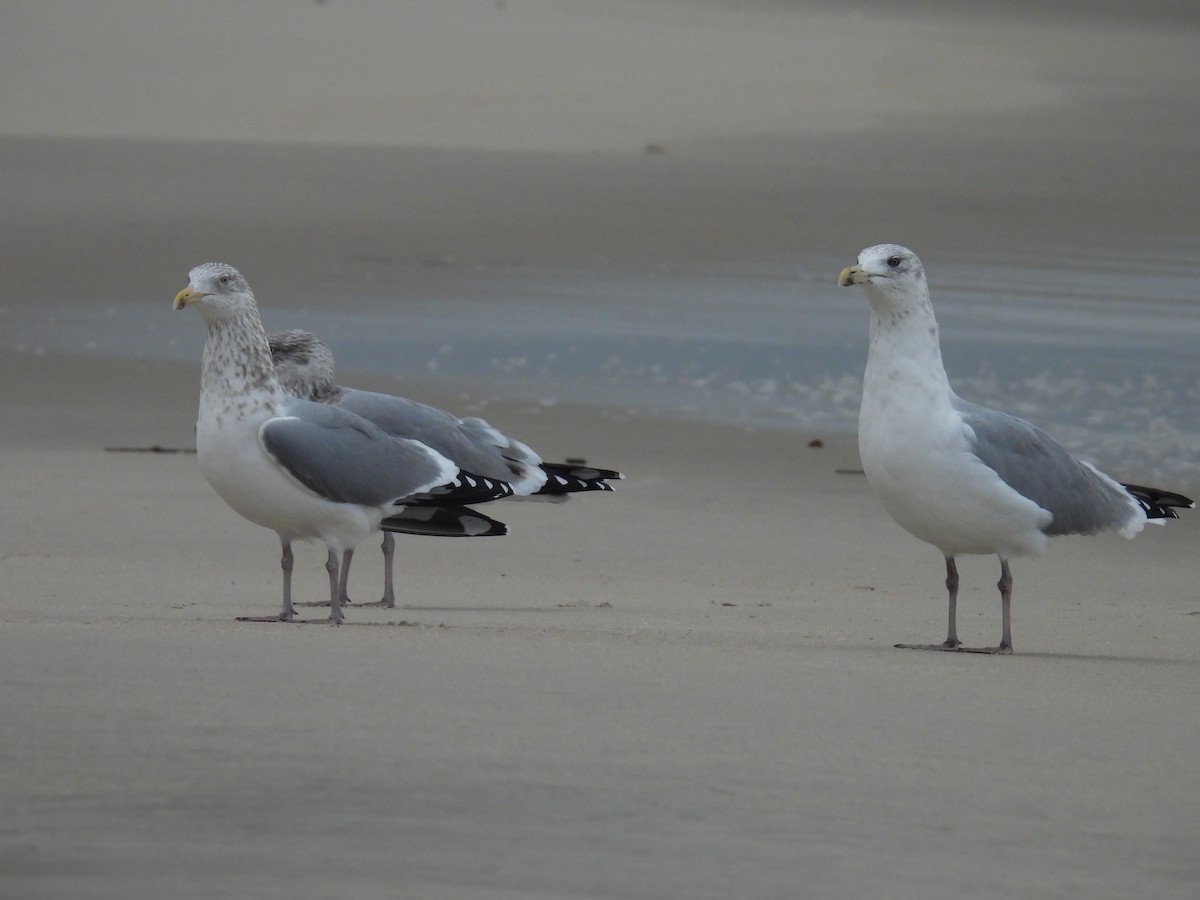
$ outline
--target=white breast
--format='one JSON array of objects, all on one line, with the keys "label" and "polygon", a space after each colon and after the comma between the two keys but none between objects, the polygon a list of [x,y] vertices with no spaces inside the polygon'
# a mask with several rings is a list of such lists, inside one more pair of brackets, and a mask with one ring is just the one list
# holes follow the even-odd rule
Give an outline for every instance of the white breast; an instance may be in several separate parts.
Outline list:
[{"label": "white breast", "polygon": [[236,402],[223,402],[211,397],[201,407],[197,427],[197,448],[200,470],[215,492],[234,510],[249,521],[275,531],[287,540],[322,539],[341,549],[355,546],[377,528],[384,515],[382,510],[335,502],[320,497],[294,479],[269,456],[259,438],[261,426],[275,415],[271,396],[259,391],[236,396]]}]

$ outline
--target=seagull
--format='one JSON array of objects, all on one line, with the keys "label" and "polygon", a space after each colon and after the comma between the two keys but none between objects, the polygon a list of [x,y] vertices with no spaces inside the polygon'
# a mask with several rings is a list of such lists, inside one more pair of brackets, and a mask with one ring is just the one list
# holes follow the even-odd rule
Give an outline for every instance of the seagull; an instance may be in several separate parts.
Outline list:
[{"label": "seagull", "polygon": [[[461,419],[444,410],[402,397],[344,387],[335,383],[333,354],[325,341],[310,332],[294,329],[268,334],[268,340],[279,383],[286,393],[316,402],[332,404],[366,418],[393,437],[415,439],[476,474],[509,483],[513,490],[511,498],[562,502],[571,493],[614,490],[609,481],[624,478],[619,471],[592,467],[580,462],[546,463],[528,446],[505,435],[477,416]],[[381,600],[360,605],[395,608],[393,572],[395,542],[392,531],[384,531],[382,550],[384,558],[384,591]],[[343,592],[342,603],[350,602]]]},{"label": "seagull", "polygon": [[[1021,419],[963,400],[951,389],[942,361],[938,330],[921,261],[911,250],[891,243],[863,249],[856,265],[845,268],[838,279],[843,287],[862,285],[871,307],[869,350],[859,421],[859,451],[867,479],[893,519],[914,536],[937,547],[945,557],[949,628],[944,644],[896,644],[901,648],[1011,654],[1010,613],[1012,582],[1009,561],[1012,557],[1043,553],[1051,536],[1111,531],[1131,539],[1149,522],[1160,524],[1178,516],[1174,509],[1194,507],[1191,499],[1171,492],[1119,482],[1071,454],[1046,433]],[[959,580],[955,559],[960,554],[997,554],[1001,564],[1002,637],[998,647],[966,648],[956,636],[956,603]]]},{"label": "seagull", "polygon": [[503,534],[503,526],[464,505],[512,495],[510,483],[472,473],[419,440],[395,438],[354,412],[291,396],[280,388],[253,292],[241,273],[225,263],[206,263],[190,270],[189,283],[174,299],[175,310],[196,306],[206,326],[196,438],[199,468],[210,485],[229,506],[249,521],[275,531],[282,545],[283,605],[278,617],[242,617],[247,621],[297,621],[291,597],[292,541],[318,539],[326,545],[331,609],[328,621],[339,625],[344,619],[340,601],[354,548],[371,533],[381,529],[456,534]]}]

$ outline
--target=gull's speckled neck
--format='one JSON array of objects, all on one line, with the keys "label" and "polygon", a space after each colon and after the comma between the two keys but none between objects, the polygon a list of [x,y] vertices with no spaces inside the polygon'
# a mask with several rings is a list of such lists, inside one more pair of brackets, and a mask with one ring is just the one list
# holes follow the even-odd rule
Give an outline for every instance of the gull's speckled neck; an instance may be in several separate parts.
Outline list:
[{"label": "gull's speckled neck", "polygon": [[201,380],[201,415],[207,410],[219,419],[230,412],[240,417],[252,408],[265,406],[274,411],[283,394],[277,379],[264,329],[257,309],[247,309],[231,317],[206,319],[206,339],[203,356]]}]

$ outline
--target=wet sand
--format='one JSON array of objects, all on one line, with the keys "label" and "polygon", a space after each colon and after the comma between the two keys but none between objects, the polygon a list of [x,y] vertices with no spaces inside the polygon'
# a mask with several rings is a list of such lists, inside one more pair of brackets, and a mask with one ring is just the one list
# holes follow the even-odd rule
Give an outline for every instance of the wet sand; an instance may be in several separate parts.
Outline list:
[{"label": "wet sand", "polygon": [[[1045,559],[1014,562],[1014,657],[902,653],[892,643],[938,639],[945,629],[941,558],[888,520],[860,474],[852,436],[745,431],[632,415],[617,396],[604,406],[507,402],[493,385],[450,384],[399,365],[406,393],[488,419],[553,459],[578,455],[628,472],[618,492],[557,505],[493,505],[512,533],[496,541],[400,541],[400,610],[351,609],[345,627],[247,625],[234,617],[275,611],[280,590],[275,537],[235,517],[203,482],[192,455],[110,452],[111,447],[190,447],[199,363],[39,350],[36,333],[3,332],[0,469],[3,474],[0,795],[8,815],[0,848],[0,893],[16,898],[205,897],[1193,897],[1200,877],[1197,595],[1194,517],[1139,536],[1057,539]],[[382,310],[403,296],[451,297],[467,283],[526,284],[543,272],[686,271],[825,257],[850,260],[862,245],[891,238],[955,261],[1062,254],[1073,265],[1144,265],[1196,253],[1190,174],[1200,128],[1190,70],[1195,17],[1156,3],[1139,19],[1103,10],[1087,22],[1016,8],[1009,20],[924,6],[889,49],[870,16],[763,2],[742,12],[676,3],[550,6],[507,2],[516,50],[552,47],[590,76],[534,97],[485,91],[480,67],[451,82],[421,82],[388,127],[370,131],[372,97],[354,71],[326,64],[302,79],[287,41],[261,43],[239,85],[274,85],[277,119],[258,133],[241,97],[227,121],[202,100],[204,47],[222,32],[181,9],[125,32],[89,13],[63,26],[24,7],[25,38],[61,62],[20,88],[0,146],[5,315],[45,309],[44,327],[63,327],[73,310],[119,304],[145,309],[159,339],[198,342],[199,322],[166,306],[194,263],[224,257],[251,274],[263,306],[302,307],[332,297]],[[687,102],[638,101],[576,42],[581,26],[597,26],[602,50],[624,26],[664,52],[663,70],[642,43],[624,68],[631,82],[662,72]],[[994,559],[964,560],[960,628],[969,643],[993,643],[1000,633]],[[684,51],[719,40],[725,27],[775,65],[775,83],[724,62],[711,82]],[[570,128],[571,87],[593,84],[622,115],[597,133]],[[371,48],[370,7],[328,2],[303,13]],[[450,3],[422,24],[465,41],[476,6]],[[766,130],[809,76],[812,119]],[[137,62],[197,66],[151,92],[138,82]],[[378,590],[378,554],[361,547],[352,589],[363,600]],[[322,552],[298,552],[297,592],[320,596]],[[802,28],[812,55],[780,70],[782,25]],[[89,34],[121,43],[92,71],[73,50]],[[397,382],[340,360],[343,381],[386,390]],[[320,113],[339,106],[353,145],[332,142]],[[107,117],[87,113],[99,95],[141,98]],[[482,126],[475,112],[488,101],[519,129]],[[146,3],[107,4],[109,21],[148,15]],[[896,46],[924,51],[924,71]],[[0,52],[0,75],[24,58]]]}]

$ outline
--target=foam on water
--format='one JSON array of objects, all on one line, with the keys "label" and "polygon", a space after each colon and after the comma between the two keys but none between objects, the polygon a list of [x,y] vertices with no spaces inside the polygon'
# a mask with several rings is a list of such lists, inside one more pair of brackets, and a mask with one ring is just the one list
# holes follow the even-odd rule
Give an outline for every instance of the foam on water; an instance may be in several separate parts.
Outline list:
[{"label": "foam on water", "polygon": [[[446,272],[454,290],[441,297],[354,296],[330,299],[289,297],[290,309],[262,297],[267,328],[299,327],[318,332],[332,344],[341,369],[449,379],[477,385],[479,398],[602,404],[626,415],[657,416],[764,428],[833,433],[854,431],[867,341],[867,306],[861,292],[837,288],[833,279],[844,260],[811,259],[798,266],[626,273],[508,269]],[[1170,261],[1004,260],[969,261],[931,266],[931,285],[942,331],[944,358],[953,383],[961,396],[1028,418],[1120,478],[1200,484],[1200,298],[1188,265],[1173,256]],[[141,301],[99,309],[64,305],[49,312],[20,305],[2,309],[3,346],[18,353],[48,350],[140,358],[199,359],[203,333],[168,310],[154,316]]]}]

